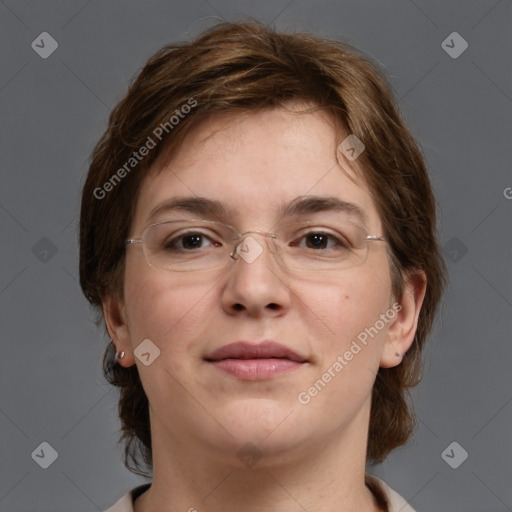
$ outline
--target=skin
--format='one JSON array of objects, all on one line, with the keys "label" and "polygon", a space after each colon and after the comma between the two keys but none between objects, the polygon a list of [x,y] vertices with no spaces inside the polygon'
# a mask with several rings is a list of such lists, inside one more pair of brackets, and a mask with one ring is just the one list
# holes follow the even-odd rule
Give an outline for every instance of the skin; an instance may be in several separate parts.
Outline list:
[{"label": "skin", "polygon": [[[105,298],[103,308],[108,330],[118,350],[126,353],[120,364],[126,367],[136,364],[149,402],[155,476],[151,488],[135,501],[135,512],[155,512],[163,510],[234,511],[238,510],[309,511],[372,511],[379,510],[364,483],[366,448],[372,386],[379,368],[396,366],[413,341],[426,284],[422,273],[407,276],[404,297],[393,298],[386,243],[372,242],[365,264],[325,275],[298,274],[284,270],[267,249],[251,264],[239,260],[225,270],[200,274],[170,272],[148,266],[140,245],[127,248],[124,299]],[[297,114],[278,108],[236,117],[229,115],[212,117],[190,134],[170,161],[157,161],[151,175],[143,182],[130,234],[137,238],[148,223],[149,212],[158,204],[173,197],[194,195],[222,201],[232,212],[227,222],[241,231],[270,230],[280,218],[279,207],[302,195],[333,196],[358,204],[368,215],[369,234],[382,236],[382,223],[368,188],[359,178],[354,184],[335,163],[335,127],[326,113]],[[297,370],[264,381],[246,382],[221,372],[203,359],[206,354],[234,340],[260,341],[270,338],[295,350],[308,360]],[[397,300],[403,309],[306,406],[298,402],[297,394],[308,389],[347,350],[359,333],[372,326]],[[133,353],[144,339],[149,339],[161,350],[159,358],[146,367]],[[249,469],[238,459],[237,452],[250,441],[263,456]],[[264,239],[255,237],[266,249]]]}]

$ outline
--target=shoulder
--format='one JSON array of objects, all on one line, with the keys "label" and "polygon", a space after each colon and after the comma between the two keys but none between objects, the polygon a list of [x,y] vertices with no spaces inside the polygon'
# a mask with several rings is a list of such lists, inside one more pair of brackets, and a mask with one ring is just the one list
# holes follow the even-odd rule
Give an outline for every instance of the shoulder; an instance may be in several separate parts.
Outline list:
[{"label": "shoulder", "polygon": [[144,492],[150,487],[151,483],[146,483],[148,484],[143,484],[132,489],[119,499],[116,503],[103,512],[133,512],[133,506],[134,500]]},{"label": "shoulder", "polygon": [[415,510],[409,505],[405,499],[382,480],[372,475],[366,475],[365,480],[368,486],[376,496],[377,500],[380,501],[387,502],[389,512],[415,512]]}]

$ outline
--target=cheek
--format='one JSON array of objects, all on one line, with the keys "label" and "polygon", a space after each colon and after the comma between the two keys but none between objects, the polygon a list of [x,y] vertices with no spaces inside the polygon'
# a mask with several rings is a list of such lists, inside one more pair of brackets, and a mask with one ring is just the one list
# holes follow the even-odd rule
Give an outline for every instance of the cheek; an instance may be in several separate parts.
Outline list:
[{"label": "cheek", "polygon": [[329,327],[312,334],[317,340],[317,365],[313,376],[301,388],[302,393],[298,398],[301,404],[310,403],[312,410],[333,421],[341,421],[340,417],[351,417],[369,397],[379,366],[382,348],[392,314],[383,321],[381,317],[391,310],[389,274],[378,272],[371,273],[366,269],[361,269],[335,284],[316,289],[316,293],[310,292],[308,307],[321,315],[322,322],[318,324]]},{"label": "cheek", "polygon": [[367,268],[361,267],[339,275],[329,281],[317,282],[313,280],[309,282],[295,283],[292,289],[304,304],[303,313],[308,315],[307,324],[325,339],[325,336],[337,345],[341,346],[365,328],[374,324],[390,305],[391,287],[389,272],[382,272],[377,269],[370,273]]},{"label": "cheek", "polygon": [[[183,351],[187,349],[187,331],[192,331],[198,327],[198,318],[203,310],[208,299],[208,289],[199,280],[185,279],[180,276],[173,276],[169,273],[148,267],[141,270],[139,266],[136,273],[134,268],[127,266],[125,290],[126,302],[132,346],[136,347],[144,339],[151,339],[161,350]],[[169,343],[174,339],[179,339],[181,343]]]}]

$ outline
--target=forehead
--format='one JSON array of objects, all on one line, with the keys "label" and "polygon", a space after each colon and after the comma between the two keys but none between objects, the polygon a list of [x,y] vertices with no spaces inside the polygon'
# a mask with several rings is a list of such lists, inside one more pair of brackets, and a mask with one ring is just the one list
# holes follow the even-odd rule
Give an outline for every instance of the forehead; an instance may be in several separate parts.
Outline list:
[{"label": "forehead", "polygon": [[[205,120],[191,131],[170,159],[159,158],[143,181],[138,200],[134,222],[135,229],[141,229],[151,221],[165,220],[150,217],[158,207],[175,199],[187,197],[206,198],[221,203],[230,223],[239,222],[242,229],[244,222],[253,227],[257,221],[262,227],[272,225],[290,204],[305,196],[324,197],[339,200],[360,209],[370,229],[381,229],[380,220],[369,190],[363,179],[363,170],[357,167],[357,162],[350,162],[341,155],[336,161],[336,142],[339,129],[329,115],[320,111],[305,114],[289,111],[282,108],[274,108],[241,115],[227,114],[217,115]],[[349,133],[341,133],[342,139]]]}]

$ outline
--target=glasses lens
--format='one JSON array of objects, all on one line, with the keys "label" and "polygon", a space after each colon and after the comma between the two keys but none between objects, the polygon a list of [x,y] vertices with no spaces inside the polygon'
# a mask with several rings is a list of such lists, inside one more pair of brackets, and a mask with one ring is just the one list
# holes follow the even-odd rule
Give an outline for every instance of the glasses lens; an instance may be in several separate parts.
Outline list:
[{"label": "glasses lens", "polygon": [[[232,261],[229,257],[234,251],[248,263],[252,263],[260,254],[271,246],[254,242],[258,247],[258,253],[254,249],[249,256],[243,253],[244,247],[249,245],[246,241],[265,233],[251,231],[252,235],[239,238],[234,228],[220,222],[210,221],[173,220],[148,226],[143,235],[143,246],[146,259],[151,266],[174,271],[201,271],[212,270],[228,266]],[[278,226],[275,231],[277,238],[273,238],[281,262],[285,267],[301,271],[332,270],[347,268],[362,264],[366,259],[368,252],[368,243],[366,230],[357,224],[339,219],[326,222],[314,221],[288,223]]]},{"label": "glasses lens", "polygon": [[175,271],[197,271],[214,269],[228,264],[229,247],[226,241],[232,238],[228,226],[220,223],[205,221],[178,220],[151,225],[147,228],[143,235],[144,249],[148,263],[152,266]]},{"label": "glasses lens", "polygon": [[339,221],[296,223],[287,224],[281,228],[278,245],[279,251],[284,262],[287,267],[300,270],[320,270],[341,269],[360,265],[365,261],[368,251],[368,243],[365,229],[358,225],[351,222]]}]

